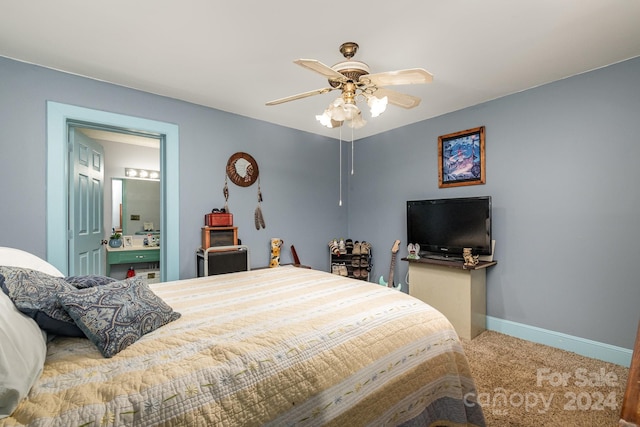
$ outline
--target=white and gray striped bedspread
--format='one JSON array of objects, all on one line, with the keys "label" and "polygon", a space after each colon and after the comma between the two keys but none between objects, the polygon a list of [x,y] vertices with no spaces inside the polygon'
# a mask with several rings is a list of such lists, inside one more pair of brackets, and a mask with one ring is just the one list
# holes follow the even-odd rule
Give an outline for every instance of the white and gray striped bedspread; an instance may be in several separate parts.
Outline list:
[{"label": "white and gray striped bedspread", "polygon": [[155,292],[183,316],[147,335],[109,360],[104,358],[87,339],[57,338],[50,343],[44,373],[11,417],[0,420],[0,426],[26,425],[35,426],[284,426],[435,425],[440,426],[485,425],[481,408],[465,398],[476,395],[467,360],[453,327],[440,313],[417,299],[389,288],[320,271],[286,266],[150,285]]}]

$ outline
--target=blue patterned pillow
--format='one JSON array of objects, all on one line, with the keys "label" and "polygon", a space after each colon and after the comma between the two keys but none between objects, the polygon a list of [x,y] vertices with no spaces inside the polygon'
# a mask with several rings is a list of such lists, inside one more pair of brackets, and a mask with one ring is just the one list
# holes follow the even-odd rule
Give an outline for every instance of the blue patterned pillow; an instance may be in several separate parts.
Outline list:
[{"label": "blue patterned pillow", "polygon": [[62,278],[53,276],[39,271],[20,267],[0,266],[0,275],[4,277],[4,281],[0,281],[0,286],[13,302],[19,311],[34,319],[41,329],[49,333],[56,335],[79,337],[85,336],[59,302],[56,297],[59,292],[76,290]]},{"label": "blue patterned pillow", "polygon": [[78,289],[83,289],[96,286],[101,286],[116,281],[116,279],[107,276],[99,275],[79,275],[77,276],[70,276],[65,278],[65,281],[73,286]]},{"label": "blue patterned pillow", "polygon": [[142,336],[180,317],[180,313],[176,312],[154,293],[150,289],[141,278],[135,278],[128,279],[90,288],[63,292],[58,295],[58,299],[62,305],[89,339],[95,344],[104,357],[108,359],[135,342]]}]

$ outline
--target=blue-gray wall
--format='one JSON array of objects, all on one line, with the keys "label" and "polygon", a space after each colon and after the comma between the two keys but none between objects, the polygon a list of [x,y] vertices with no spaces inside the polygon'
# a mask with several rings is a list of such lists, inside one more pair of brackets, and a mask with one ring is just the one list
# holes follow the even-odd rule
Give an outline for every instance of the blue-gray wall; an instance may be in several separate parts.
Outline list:
[{"label": "blue-gray wall", "polygon": [[[399,255],[406,256],[406,200],[483,195],[491,195],[493,204],[493,229],[498,265],[487,270],[488,290],[487,313],[491,316],[631,349],[640,313],[640,279],[636,268],[640,258],[640,191],[637,187],[640,159],[640,58],[553,83],[355,142],[355,174],[350,183],[349,210],[349,232],[370,239],[377,250],[376,276],[387,275],[391,244],[398,238],[404,243]],[[437,136],[486,125],[486,185],[438,189],[437,158]],[[395,276],[405,279],[407,262],[401,262]]]},{"label": "blue-gray wall", "polygon": [[[328,269],[327,240],[342,236],[373,242],[375,259],[373,277],[387,276],[391,244],[398,238],[406,245],[405,203],[407,199],[492,195],[497,265],[488,271],[488,315],[631,349],[638,320],[640,288],[634,275],[640,234],[640,193],[635,187],[640,145],[635,126],[640,116],[640,59],[636,59],[355,142],[355,175],[349,178],[344,207],[338,207],[338,154],[336,141],[207,108],[0,58],[0,180],[4,183],[0,191],[0,245],[18,247],[46,258],[45,232],[46,100],[178,124],[180,128],[180,277],[186,278],[195,276],[194,250],[200,245],[200,230],[204,213],[223,204],[224,167],[229,156],[238,150],[250,153],[259,163],[267,230],[255,231],[252,214],[256,206],[256,187],[242,188],[231,185],[230,205],[243,242],[251,246],[254,266],[267,264],[269,237],[283,237],[286,247],[294,243],[304,263],[320,269]],[[487,185],[437,189],[437,136],[482,125],[487,127]],[[404,279],[407,263],[399,262],[395,277]],[[291,262],[286,250],[282,261]],[[345,143],[344,155],[351,152]]]},{"label": "blue-gray wall", "polygon": [[46,259],[45,225],[46,117],[46,102],[51,101],[177,124],[180,138],[180,278],[190,278],[196,275],[195,251],[201,244],[201,228],[204,224],[204,214],[224,205],[223,187],[227,160],[235,152],[242,151],[251,154],[258,161],[266,229],[256,230],[254,223],[254,212],[258,202],[256,185],[244,189],[229,182],[229,205],[242,242],[250,246],[253,267],[268,265],[270,252],[269,240],[272,236],[282,238],[286,245],[280,262],[292,262],[289,246],[294,244],[302,262],[320,269],[328,269],[328,241],[332,235],[345,235],[347,226],[346,209],[338,206],[338,141],[179,101],[18,62],[0,56],[0,179],[3,184],[0,190],[0,245],[24,249]]}]

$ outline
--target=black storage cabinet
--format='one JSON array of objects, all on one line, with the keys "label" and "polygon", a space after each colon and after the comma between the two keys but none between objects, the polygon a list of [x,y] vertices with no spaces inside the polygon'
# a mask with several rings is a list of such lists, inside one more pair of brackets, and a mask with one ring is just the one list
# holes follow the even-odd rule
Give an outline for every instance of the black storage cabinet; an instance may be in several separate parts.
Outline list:
[{"label": "black storage cabinet", "polygon": [[234,245],[236,246],[218,247],[212,247],[205,250],[201,248],[196,252],[196,257],[197,277],[201,277],[241,271],[246,271],[250,270],[250,263],[248,247],[243,245]]}]

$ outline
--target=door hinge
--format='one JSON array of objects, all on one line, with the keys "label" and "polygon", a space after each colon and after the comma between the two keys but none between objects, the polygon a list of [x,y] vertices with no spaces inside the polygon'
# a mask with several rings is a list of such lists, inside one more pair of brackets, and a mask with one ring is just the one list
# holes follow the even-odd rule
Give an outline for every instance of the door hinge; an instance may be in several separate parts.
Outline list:
[{"label": "door hinge", "polygon": [[68,230],[67,233],[67,238],[68,240],[72,240],[73,238],[73,232],[72,230]]}]

